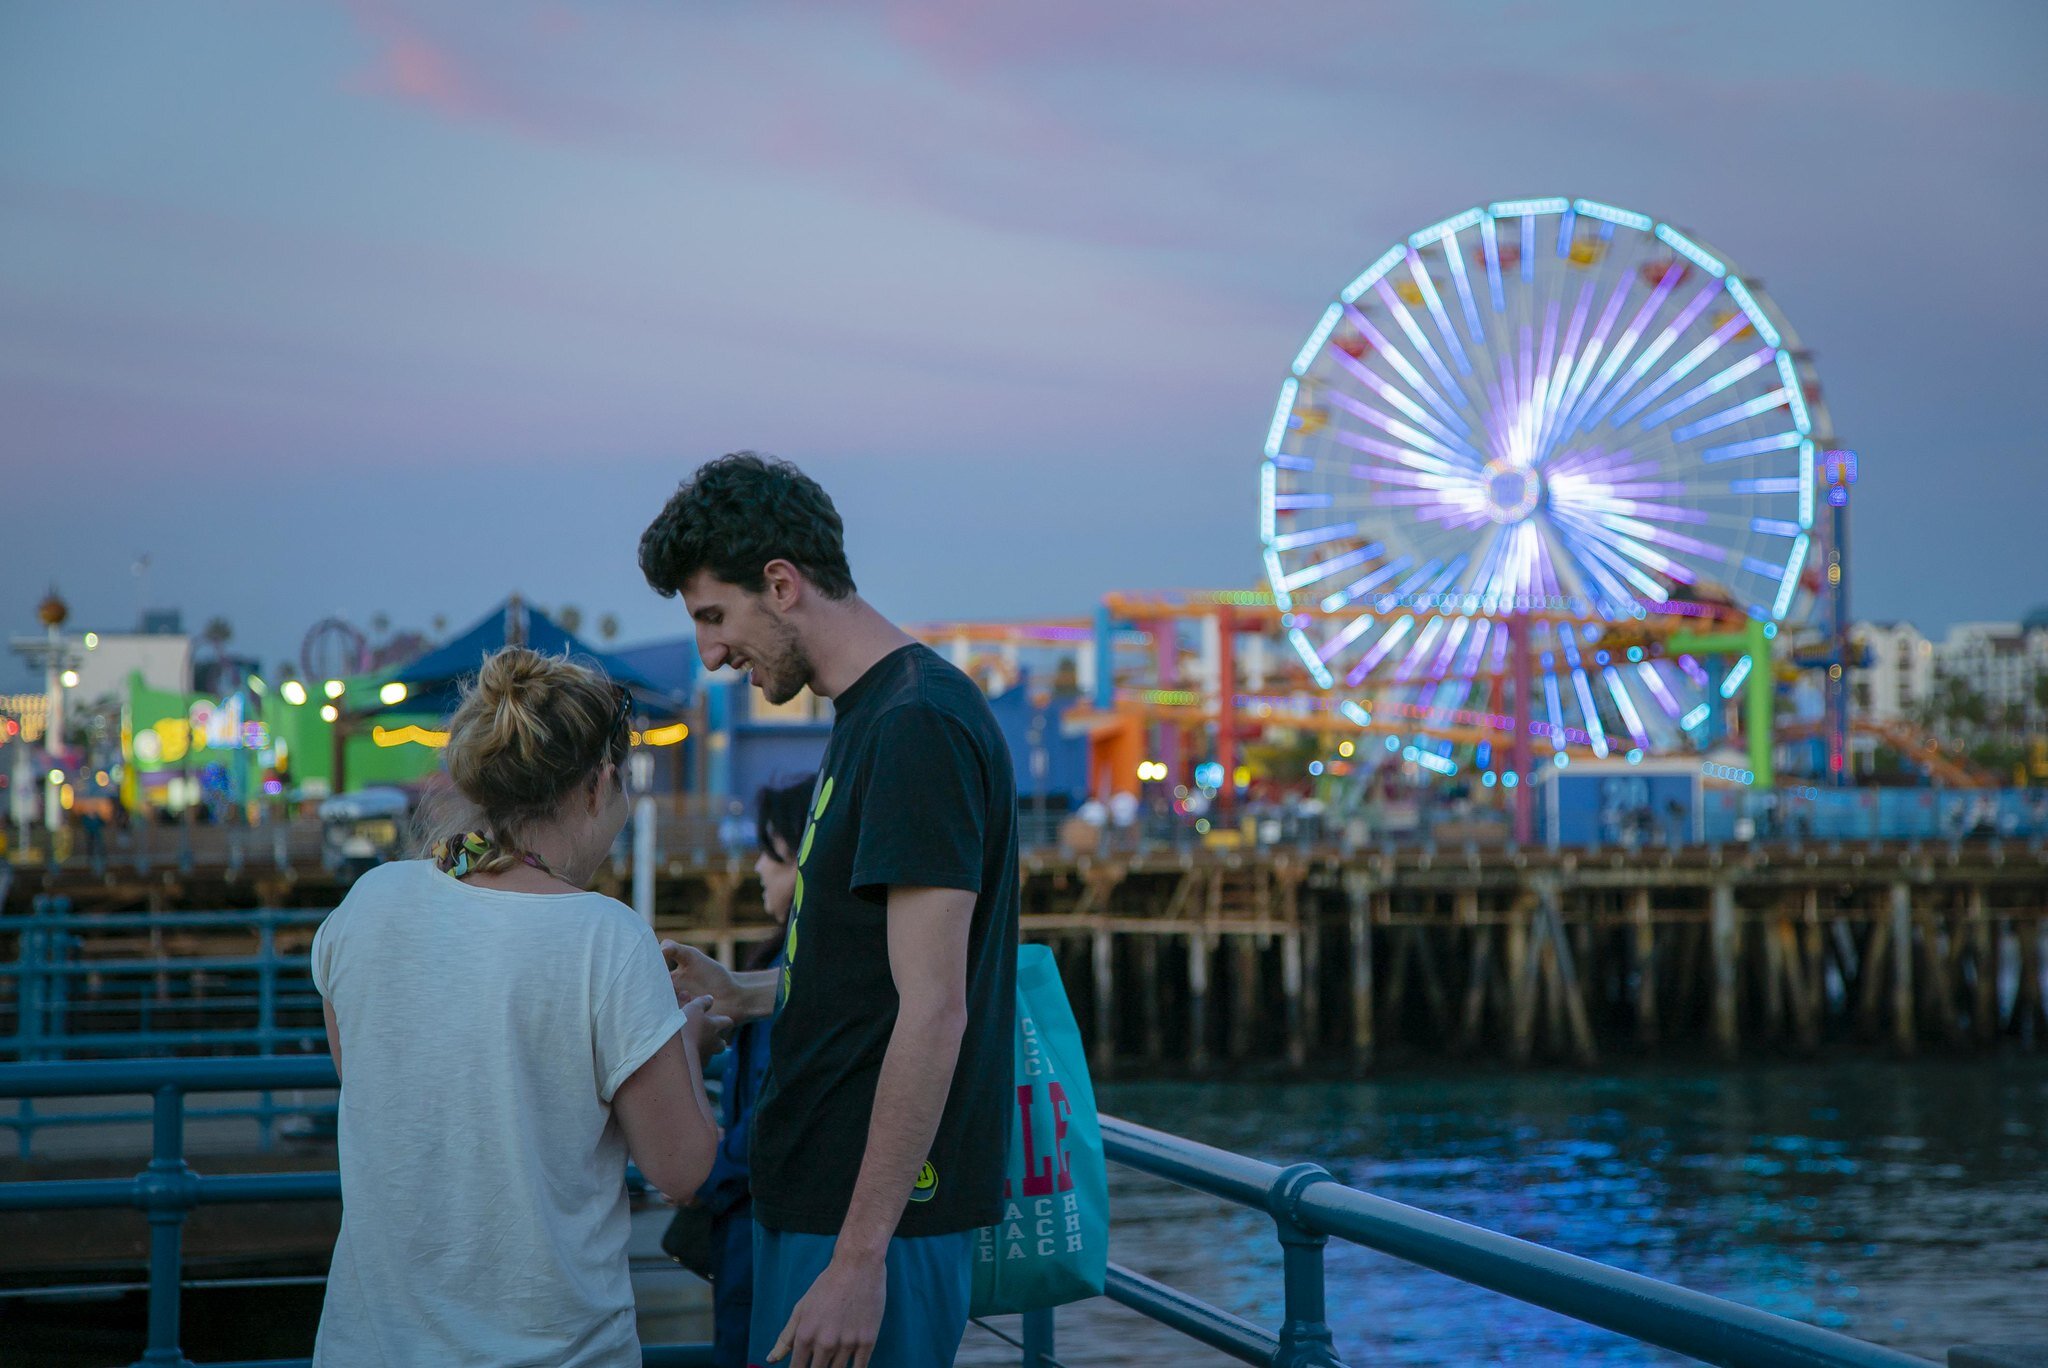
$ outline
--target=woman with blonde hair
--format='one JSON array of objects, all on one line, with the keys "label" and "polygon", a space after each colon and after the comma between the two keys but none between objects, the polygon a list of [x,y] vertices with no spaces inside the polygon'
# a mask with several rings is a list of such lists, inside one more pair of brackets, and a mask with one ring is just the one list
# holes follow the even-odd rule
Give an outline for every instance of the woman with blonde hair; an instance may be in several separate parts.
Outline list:
[{"label": "woman with blonde hair", "polygon": [[487,658],[451,721],[444,769],[474,815],[427,860],[398,861],[366,873],[315,935],[311,960],[334,1060],[343,1080],[338,1128],[343,1210],[313,1362],[326,1365],[544,1364],[636,1368],[640,1360],[626,1250],[630,1218],[623,1173],[629,1153],[652,1184],[675,1197],[691,1194],[710,1170],[717,1139],[699,1065],[731,1025],[702,998],[680,1008],[651,929],[627,906],[586,889],[624,824],[627,808],[620,772],[630,743],[631,696],[592,668],[510,647]]}]

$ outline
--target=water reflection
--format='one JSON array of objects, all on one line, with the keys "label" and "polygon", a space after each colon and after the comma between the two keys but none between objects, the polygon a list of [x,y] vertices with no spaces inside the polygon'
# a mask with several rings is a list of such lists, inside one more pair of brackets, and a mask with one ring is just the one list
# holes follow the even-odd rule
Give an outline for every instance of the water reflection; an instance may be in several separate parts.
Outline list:
[{"label": "water reflection", "polygon": [[[1938,1360],[1955,1344],[2048,1340],[2048,1238],[2048,1062],[1787,1065],[1738,1072],[1650,1070],[1621,1076],[1475,1075],[1339,1084],[1118,1084],[1101,1088],[1106,1111],[1279,1162],[1313,1157],[1354,1187]],[[1352,1364],[1647,1364],[1685,1361],[1364,1250],[1332,1244],[1328,1258],[1330,1303],[1340,1351]],[[1114,1258],[1273,1329],[1281,1318],[1279,1255],[1265,1219],[1114,1168]],[[1063,1310],[1060,1358],[1070,1365],[1225,1362],[1111,1305]],[[962,1363],[1015,1362],[973,1329]]]}]

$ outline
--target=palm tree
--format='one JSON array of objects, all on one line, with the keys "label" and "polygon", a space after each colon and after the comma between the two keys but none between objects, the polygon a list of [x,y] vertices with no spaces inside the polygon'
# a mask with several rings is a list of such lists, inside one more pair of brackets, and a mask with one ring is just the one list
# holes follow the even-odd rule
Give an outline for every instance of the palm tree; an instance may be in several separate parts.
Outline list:
[{"label": "palm tree", "polygon": [[381,637],[388,633],[391,625],[391,620],[388,614],[380,611],[372,616],[371,623],[372,630]]},{"label": "palm tree", "polygon": [[233,636],[233,629],[230,623],[225,617],[215,616],[206,623],[201,634],[202,638],[212,649],[216,660],[224,659],[226,646]]},{"label": "palm tree", "polygon": [[598,633],[604,642],[609,643],[617,636],[620,629],[620,624],[615,614],[607,612],[600,617],[597,624]]},{"label": "palm tree", "polygon": [[447,629],[448,620],[445,614],[436,613],[431,620],[431,626],[434,634],[437,639],[445,637]]}]

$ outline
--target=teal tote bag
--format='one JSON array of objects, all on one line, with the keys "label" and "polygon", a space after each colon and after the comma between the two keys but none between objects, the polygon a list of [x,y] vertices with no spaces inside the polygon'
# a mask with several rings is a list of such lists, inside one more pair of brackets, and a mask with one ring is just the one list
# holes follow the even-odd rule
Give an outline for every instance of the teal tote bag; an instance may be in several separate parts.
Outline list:
[{"label": "teal tote bag", "polygon": [[1102,1294],[1106,1270],[1109,1222],[1105,1158],[1093,1091],[1081,1037],[1050,947],[1025,944],[1019,948],[1011,1130],[1001,1221],[976,1233],[971,1312],[975,1315],[1007,1314],[1054,1306]]}]

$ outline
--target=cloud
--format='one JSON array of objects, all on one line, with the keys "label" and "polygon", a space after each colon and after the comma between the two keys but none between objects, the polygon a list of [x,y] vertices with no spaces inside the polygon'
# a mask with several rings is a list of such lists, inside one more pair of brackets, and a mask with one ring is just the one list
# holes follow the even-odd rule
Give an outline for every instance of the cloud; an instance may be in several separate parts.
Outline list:
[{"label": "cloud", "polygon": [[376,47],[370,64],[349,76],[350,88],[369,94],[417,104],[446,117],[464,120],[484,119],[496,113],[471,74],[462,68],[447,48],[429,39],[425,33],[385,0],[346,0],[346,9]]}]

